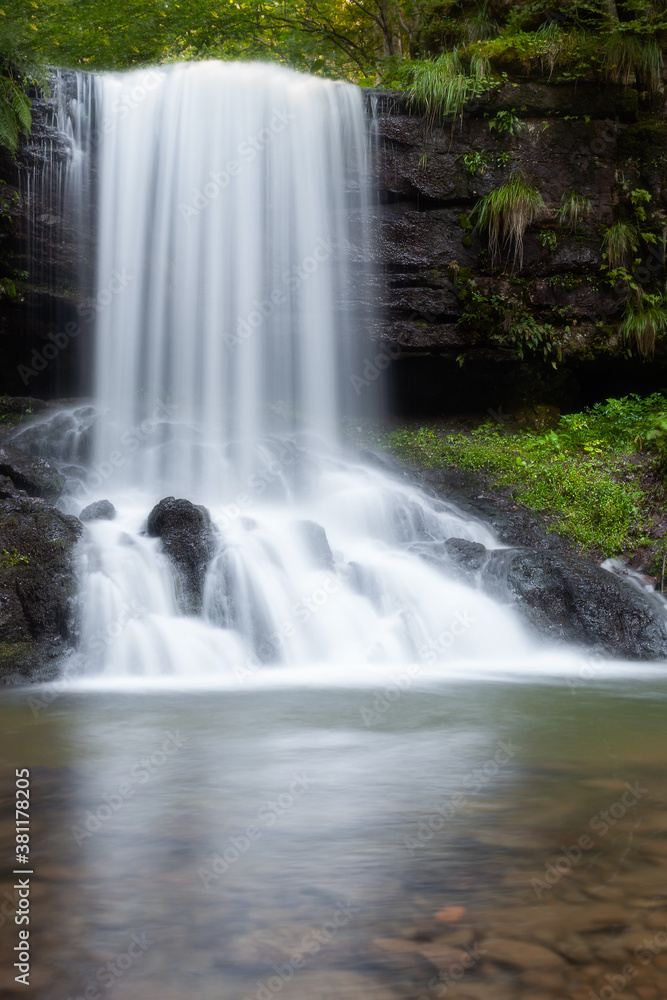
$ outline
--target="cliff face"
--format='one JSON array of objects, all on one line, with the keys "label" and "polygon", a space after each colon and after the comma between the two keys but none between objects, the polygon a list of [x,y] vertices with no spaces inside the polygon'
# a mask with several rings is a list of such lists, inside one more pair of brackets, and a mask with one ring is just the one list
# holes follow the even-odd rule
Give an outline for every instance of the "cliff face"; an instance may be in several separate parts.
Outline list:
[{"label": "cliff face", "polygon": [[[634,343],[624,343],[619,332],[629,293],[627,280],[610,276],[603,248],[605,229],[621,219],[644,234],[627,264],[634,284],[650,295],[664,286],[667,225],[667,109],[664,91],[650,98],[629,87],[585,83],[569,86],[522,80],[510,81],[469,105],[459,121],[429,126],[400,93],[366,91],[374,153],[377,199],[373,209],[376,272],[367,297],[377,307],[372,332],[380,353],[392,360],[387,369],[399,408],[408,413],[491,406],[527,401],[579,405],[605,394],[647,390],[667,385],[667,341],[658,342],[654,360],[639,358]],[[47,397],[84,391],[88,334],[78,291],[81,236],[61,214],[61,176],[70,148],[53,124],[51,108],[36,100],[33,133],[16,160],[1,155],[0,276],[14,280],[18,294],[0,293],[0,393]],[[499,266],[490,267],[487,234],[474,228],[474,205],[517,173],[540,192],[544,203],[524,235],[522,267],[503,253]],[[575,223],[557,221],[563,197],[574,192],[587,206]]]},{"label": "cliff face", "polygon": [[67,137],[60,132],[54,120],[54,100],[32,95],[32,133],[21,144],[16,158],[5,152],[0,152],[0,359],[0,394],[29,395],[44,398],[71,394],[76,391],[85,351],[80,345],[87,331],[81,321],[82,303],[78,297],[81,282],[82,256],[91,258],[92,254],[73,220],[63,212],[64,174],[71,150]]},{"label": "cliff face", "polygon": [[[664,238],[667,233],[667,123],[664,93],[649,100],[629,87],[589,85],[561,86],[526,81],[507,84],[467,108],[461,120],[431,127],[397,94],[375,91],[367,96],[375,140],[379,204],[375,207],[377,280],[376,294],[384,309],[374,335],[402,353],[393,370],[394,384],[407,411],[461,406],[476,396],[476,405],[546,399],[566,405],[612,391],[630,391],[664,385],[667,344],[658,342],[654,360],[640,359],[634,343],[623,343],[619,330],[630,292],[627,280],[610,276],[603,241],[606,229],[621,218],[645,234],[627,264],[633,282],[646,293],[658,292],[665,280]],[[524,235],[522,267],[504,252],[498,267],[490,267],[487,234],[474,228],[473,206],[517,172],[541,193],[544,203]],[[575,224],[557,221],[563,198],[574,191],[589,206]]]}]

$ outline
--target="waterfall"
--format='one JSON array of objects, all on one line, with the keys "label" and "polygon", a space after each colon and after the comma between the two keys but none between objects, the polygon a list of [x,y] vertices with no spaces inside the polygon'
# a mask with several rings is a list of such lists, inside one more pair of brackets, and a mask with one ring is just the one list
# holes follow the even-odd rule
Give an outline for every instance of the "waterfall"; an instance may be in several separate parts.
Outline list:
[{"label": "waterfall", "polygon": [[[364,212],[365,141],[362,102],[357,88],[313,78],[270,65],[206,62],[141,73],[102,75],[95,80],[99,127],[99,218],[95,398],[105,418],[95,445],[95,459],[103,464],[156,410],[173,414],[178,425],[156,449],[143,449],[122,468],[126,482],[189,491],[212,501],[233,475],[249,475],[259,443],[279,427],[288,432],[300,427],[333,442],[349,394],[341,372],[354,373],[353,352],[361,346],[353,316],[341,306],[351,292],[349,249],[354,240],[348,203],[355,192],[361,229]],[[217,456],[232,440],[235,444],[232,473]]]},{"label": "waterfall", "polygon": [[[367,214],[367,134],[358,88],[302,75],[273,65],[205,62],[130,73],[95,75],[89,135],[82,140],[90,170],[96,167],[97,260],[94,298],[95,346],[93,407],[76,407],[69,418],[90,443],[91,459],[69,467],[71,511],[104,497],[116,505],[116,519],[88,521],[82,568],[82,661],[87,675],[121,683],[151,678],[183,683],[261,683],[277,677],[356,679],[401,668],[412,677],[450,665],[530,658],[535,650],[512,611],[465,583],[448,562],[442,543],[453,537],[499,547],[490,528],[427,494],[388,467],[354,458],[341,447],[340,423],[356,416],[380,379],[366,334],[370,319],[363,307],[365,287],[373,280]],[[184,599],[182,572],[146,525],[152,507],[168,494],[206,507],[212,518],[197,598]]]}]

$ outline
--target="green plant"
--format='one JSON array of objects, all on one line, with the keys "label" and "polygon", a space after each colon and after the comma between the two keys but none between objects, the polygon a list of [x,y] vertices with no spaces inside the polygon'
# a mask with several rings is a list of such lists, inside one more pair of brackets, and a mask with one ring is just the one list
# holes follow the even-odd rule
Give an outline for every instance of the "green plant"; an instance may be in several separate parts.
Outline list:
[{"label": "green plant", "polygon": [[22,86],[20,76],[11,65],[5,65],[4,69],[0,70],[0,144],[13,154],[17,152],[19,136],[22,131],[29,132],[31,127],[31,103]]},{"label": "green plant", "polygon": [[646,219],[646,210],[645,206],[652,200],[652,195],[645,189],[638,188],[631,191],[629,196],[634,210],[635,215],[639,221],[644,222]]},{"label": "green plant", "polygon": [[547,248],[552,252],[556,250],[558,244],[556,234],[551,230],[543,230],[538,233],[538,240],[543,248]]},{"label": "green plant", "polygon": [[556,212],[556,218],[561,226],[569,225],[571,230],[574,231],[584,214],[588,215],[591,211],[591,203],[590,198],[579,194],[575,191],[563,192],[560,208]]},{"label": "green plant", "polygon": [[476,228],[487,231],[492,266],[496,266],[502,250],[506,250],[508,261],[511,256],[513,265],[519,262],[519,269],[523,264],[523,240],[525,232],[544,202],[539,189],[526,183],[521,173],[514,173],[504,184],[490,192],[475,205],[470,217],[476,220]]},{"label": "green plant", "polygon": [[5,548],[0,552],[0,568],[5,569],[13,568],[21,564],[29,564],[30,560],[25,556],[20,554],[16,548],[12,547],[11,551]]},{"label": "green plant", "polygon": [[632,544],[641,514],[642,493],[634,483],[615,481],[615,470],[605,466],[596,450],[572,452],[558,430],[538,433],[527,431],[507,433],[497,425],[485,424],[467,434],[440,434],[429,428],[394,431],[386,440],[387,447],[412,463],[435,467],[453,465],[464,469],[487,472],[494,483],[511,488],[517,500],[550,516],[553,529],[587,547],[591,546],[607,555],[613,555]]},{"label": "green plant", "polygon": [[502,153],[496,153],[495,156],[496,166],[502,168],[506,168],[512,160],[512,154],[508,152]]},{"label": "green plant", "polygon": [[473,176],[479,172],[483,174],[488,166],[490,161],[489,155],[484,150],[478,151],[469,150],[461,156],[465,169]]},{"label": "green plant", "polygon": [[658,467],[663,475],[667,474],[667,414],[656,416],[646,435],[646,440],[652,443],[656,449],[658,454]]},{"label": "green plant", "polygon": [[520,117],[513,111],[499,111],[494,118],[489,121],[489,129],[501,133],[507,132],[512,136],[520,132],[523,126]]},{"label": "green plant", "polygon": [[437,59],[416,61],[412,65],[412,85],[409,91],[409,98],[424,110],[427,120],[427,128],[430,129],[438,119],[457,118],[468,101],[482,90],[482,81],[477,77],[466,75],[456,50],[449,52],[443,52]]},{"label": "green plant", "polygon": [[644,294],[638,303],[628,299],[626,303],[625,313],[620,329],[623,340],[626,344],[631,341],[635,343],[640,354],[645,357],[653,355],[655,347],[656,340],[667,333],[667,302],[663,296]]},{"label": "green plant", "polygon": [[463,38],[469,42],[475,42],[494,37],[498,32],[499,28],[498,24],[491,15],[488,2],[482,0],[475,5],[472,11],[468,12],[462,21],[462,30]]},{"label": "green plant", "polygon": [[623,221],[617,221],[605,231],[602,244],[603,250],[602,256],[607,260],[611,268],[627,267],[638,250],[639,242],[639,231],[634,224]]},{"label": "green plant", "polygon": [[629,85],[638,77],[652,90],[656,90],[661,85],[663,60],[661,47],[654,38],[643,37],[627,32],[615,31],[604,42],[604,54],[607,75],[621,83]]},{"label": "green plant", "polygon": [[[527,356],[538,356],[553,362],[560,357],[561,341],[560,333],[551,323],[540,322],[520,295],[514,294],[486,296],[472,281],[464,282],[459,292],[459,298],[463,307],[459,322],[467,326],[477,335],[485,335],[522,360]],[[565,319],[567,310],[554,310],[555,315]],[[569,333],[569,326],[564,330]]]}]

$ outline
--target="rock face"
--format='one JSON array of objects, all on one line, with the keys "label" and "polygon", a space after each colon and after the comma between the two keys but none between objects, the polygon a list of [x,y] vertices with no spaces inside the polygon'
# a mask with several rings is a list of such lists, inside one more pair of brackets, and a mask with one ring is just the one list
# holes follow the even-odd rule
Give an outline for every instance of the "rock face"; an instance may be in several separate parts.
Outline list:
[{"label": "rock face", "polygon": [[[607,282],[602,242],[603,230],[618,218],[634,218],[630,192],[643,188],[652,194],[647,220],[639,227],[653,232],[661,246],[662,220],[667,207],[667,122],[661,109],[639,107],[639,96],[633,88],[579,83],[574,87],[518,77],[466,106],[460,120],[430,127],[400,93],[368,92],[369,114],[373,108],[378,203],[373,210],[376,274],[367,294],[382,307],[373,330],[379,347],[401,350],[386,376],[407,413],[492,407],[542,402],[579,407],[593,397],[660,388],[667,368],[667,344],[659,346],[654,366],[624,357],[619,331],[627,288]],[[486,236],[475,231],[469,214],[479,199],[504,183],[516,171],[540,191],[545,203],[525,235],[523,267],[490,267]],[[634,279],[649,292],[665,279],[665,259],[655,245],[647,243]],[[551,327],[554,349],[545,357],[502,326],[521,331],[526,316],[542,327]],[[559,223],[556,214],[563,198],[573,191],[590,201],[590,210],[573,226]],[[516,120],[511,132],[488,127],[499,112],[511,112]],[[511,304],[509,310],[495,300],[498,295]]]},{"label": "rock face", "polygon": [[521,615],[533,631],[546,638],[591,649],[607,657],[640,660],[662,659],[667,657],[667,607],[656,595],[643,591],[586,559],[525,548],[515,548],[487,551],[482,545],[462,539],[449,539],[438,553],[430,553],[430,559],[452,567],[469,583],[475,583],[496,599],[513,602]]},{"label": "rock face", "polygon": [[160,538],[163,550],[168,556],[176,572],[177,593],[180,609],[186,614],[196,614],[201,611],[206,570],[216,550],[216,539],[209,513],[205,507],[193,504],[188,500],[169,497],[160,501],[149,514],[146,530],[149,536]]},{"label": "rock face", "polygon": [[0,449],[0,474],[10,480],[16,490],[22,490],[30,496],[53,501],[57,500],[62,493],[65,482],[64,478],[47,462],[39,458],[33,457],[20,450],[8,445],[3,445]]},{"label": "rock face", "polygon": [[77,635],[75,545],[83,529],[77,519],[62,513],[42,500],[18,494],[12,497],[0,499],[0,677],[18,676],[36,680],[56,672],[58,659],[75,643]]}]

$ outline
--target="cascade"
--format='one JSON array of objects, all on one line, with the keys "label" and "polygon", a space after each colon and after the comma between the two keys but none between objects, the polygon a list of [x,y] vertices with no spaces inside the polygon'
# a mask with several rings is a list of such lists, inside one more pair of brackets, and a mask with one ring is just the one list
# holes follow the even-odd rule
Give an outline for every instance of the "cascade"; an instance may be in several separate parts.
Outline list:
[{"label": "cascade", "polygon": [[[449,573],[446,557],[426,558],[452,536],[499,547],[489,527],[428,496],[396,472],[347,454],[341,444],[341,423],[358,416],[369,378],[364,285],[372,281],[367,204],[367,144],[362,102],[358,89],[265,64],[228,64],[211,61],[124,74],[98,74],[91,78],[92,105],[78,147],[96,183],[97,256],[92,307],[95,323],[93,404],[60,416],[60,441],[66,440],[72,512],[99,498],[113,501],[116,519],[89,521],[82,570],[82,658],[89,677],[217,682],[274,679],[277,671],[303,670],[315,679],[416,663],[417,669],[530,656],[534,648],[511,611]],[[213,520],[200,592],[184,599],[182,576],[145,525],[152,507],[168,495],[205,506]]]}]

